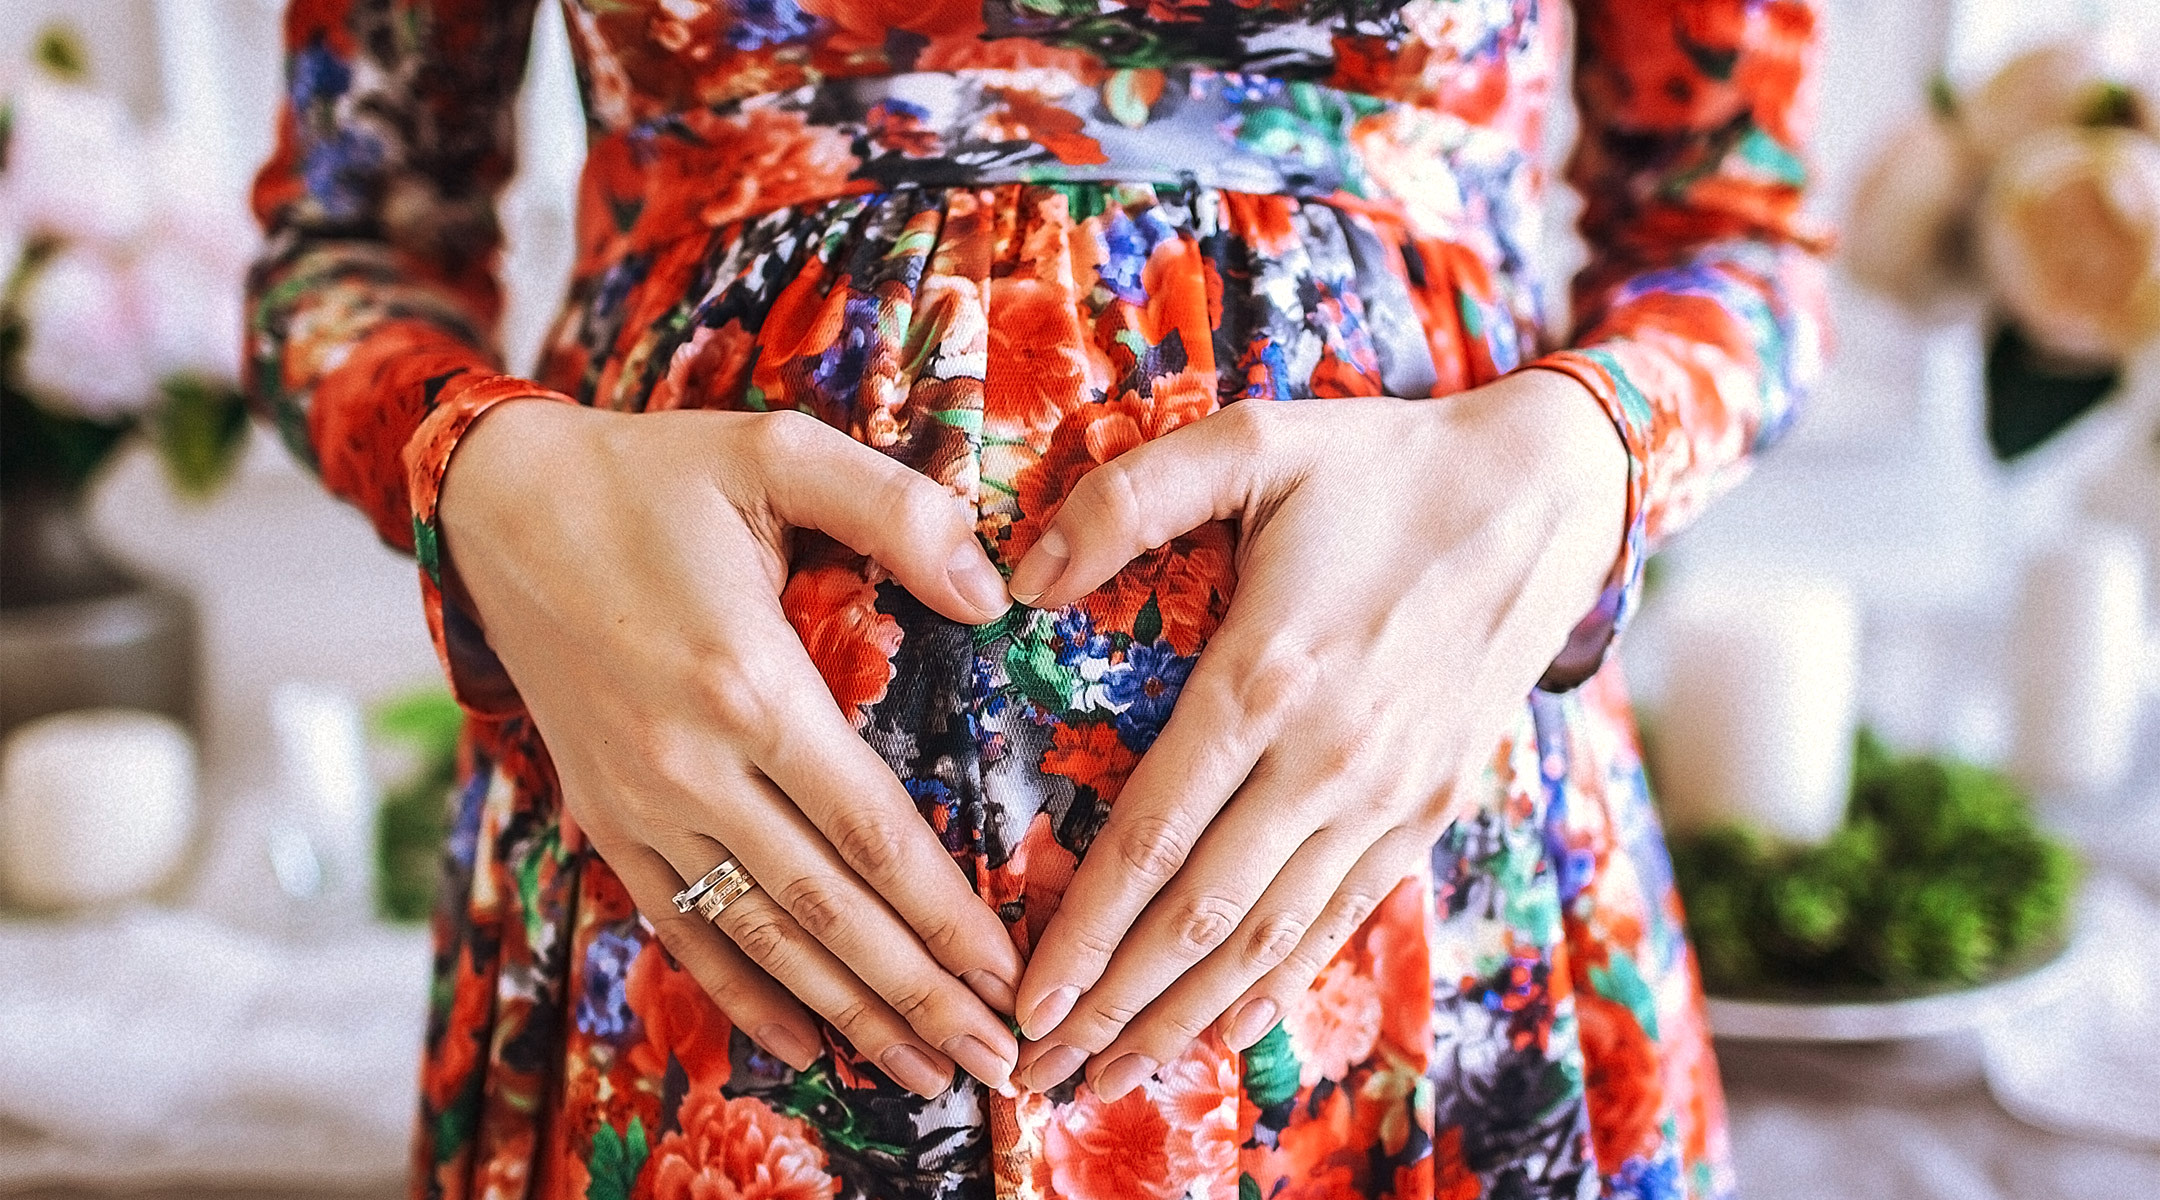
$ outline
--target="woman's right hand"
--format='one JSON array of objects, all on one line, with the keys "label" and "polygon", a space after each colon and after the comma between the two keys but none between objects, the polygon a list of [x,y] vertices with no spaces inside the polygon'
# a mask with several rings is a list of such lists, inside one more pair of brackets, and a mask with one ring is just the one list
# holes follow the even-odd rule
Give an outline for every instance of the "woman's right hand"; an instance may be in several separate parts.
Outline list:
[{"label": "woman's right hand", "polygon": [[[954,1061],[991,1087],[1006,1084],[1019,1046],[993,1007],[1008,1014],[1022,965],[1006,931],[920,815],[899,780],[845,718],[780,606],[793,529],[816,529],[875,560],[929,608],[971,625],[996,619],[1011,601],[975,537],[971,506],[927,478],[804,414],[691,411],[622,414],[545,401],[512,401],[493,410],[465,435],[446,475],[438,512],[447,563],[545,741],[571,814],[671,952],[739,1028],[800,1071],[819,1055],[814,1009],[903,1087],[929,1098],[949,1087]],[[675,912],[672,895],[732,854],[760,887],[727,906],[716,923]]]}]

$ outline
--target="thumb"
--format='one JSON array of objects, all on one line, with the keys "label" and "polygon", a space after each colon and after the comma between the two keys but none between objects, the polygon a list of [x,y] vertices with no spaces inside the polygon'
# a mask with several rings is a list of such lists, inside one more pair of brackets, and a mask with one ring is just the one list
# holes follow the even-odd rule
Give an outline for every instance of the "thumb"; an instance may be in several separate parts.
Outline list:
[{"label": "thumb", "polygon": [[1210,521],[1243,514],[1260,485],[1265,427],[1272,419],[1261,402],[1238,403],[1125,452],[1089,471],[1070,493],[1043,534],[1017,564],[1010,582],[1011,596],[1036,608],[1050,609],[1069,604],[1101,586],[1134,558]]},{"label": "thumb", "polygon": [[973,507],[938,483],[814,418],[794,413],[773,413],[767,425],[759,472],[767,505],[788,526],[818,530],[878,562],[919,601],[948,618],[968,624],[984,624],[1002,615],[1012,605],[1003,579],[976,539]]}]

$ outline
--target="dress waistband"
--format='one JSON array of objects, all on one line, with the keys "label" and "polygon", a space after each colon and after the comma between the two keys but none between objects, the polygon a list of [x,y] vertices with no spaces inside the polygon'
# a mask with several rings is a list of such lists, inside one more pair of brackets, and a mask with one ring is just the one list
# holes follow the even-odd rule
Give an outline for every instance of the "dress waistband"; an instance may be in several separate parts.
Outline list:
[{"label": "dress waistband", "polygon": [[1089,181],[1200,186],[1234,191],[1357,199],[1392,209],[1401,190],[1376,177],[1369,146],[1377,139],[1434,143],[1430,129],[1453,119],[1409,105],[1312,83],[1186,66],[1114,71],[1096,83],[1060,69],[971,69],[838,78],[646,121],[615,140],[645,179],[649,209],[680,219],[685,197],[651,192],[698,181],[697,214],[706,226],[849,193],[909,186],[961,186]]},{"label": "dress waistband", "polygon": [[772,98],[784,106],[799,106],[810,122],[846,131],[856,138],[862,176],[882,181],[950,185],[1015,182],[1109,181],[1188,184],[1260,193],[1365,195],[1370,186],[1352,144],[1357,123],[1391,108],[1386,101],[1313,83],[1186,67],[1119,70],[1093,85],[1068,73],[1054,70],[929,72],[833,79]]}]

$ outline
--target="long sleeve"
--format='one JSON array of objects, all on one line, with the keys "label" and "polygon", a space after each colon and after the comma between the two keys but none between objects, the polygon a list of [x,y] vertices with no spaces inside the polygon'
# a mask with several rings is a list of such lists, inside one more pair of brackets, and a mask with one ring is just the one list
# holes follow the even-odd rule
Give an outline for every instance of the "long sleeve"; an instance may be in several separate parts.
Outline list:
[{"label": "long sleeve", "polygon": [[1819,38],[1817,10],[1809,0],[1579,0],[1575,89],[1583,128],[1567,177],[1586,199],[1581,226],[1592,258],[1574,283],[1575,327],[1570,346],[1531,365],[1566,372],[1591,389],[1616,424],[1630,454],[1626,539],[1597,610],[1584,621],[1542,685],[1559,690],[1589,677],[1635,602],[1644,557],[1741,478],[1752,458],[1789,428],[1822,363],[1825,307],[1821,258],[1828,236],[1801,214]]},{"label": "long sleeve", "polygon": [[503,373],[493,341],[501,295],[494,271],[501,240],[493,203],[512,170],[512,104],[523,70],[536,0],[291,0],[285,23],[287,86],[275,151],[255,180],[253,204],[268,240],[249,282],[250,339],[247,388],[252,401],[331,491],[362,509],[386,543],[417,554],[431,631],[464,700],[475,678],[504,682],[468,616],[444,609],[434,519],[440,480],[458,436],[494,402],[525,397],[569,398]]}]

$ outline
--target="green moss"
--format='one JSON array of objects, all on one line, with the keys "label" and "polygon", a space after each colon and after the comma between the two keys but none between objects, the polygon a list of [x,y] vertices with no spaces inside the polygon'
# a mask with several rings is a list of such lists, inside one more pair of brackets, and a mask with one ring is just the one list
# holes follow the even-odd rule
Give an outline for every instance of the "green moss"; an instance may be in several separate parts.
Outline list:
[{"label": "green moss", "polygon": [[1714,992],[1741,993],[1792,989],[1926,988],[1975,981],[2039,953],[2063,937],[2080,868],[2072,854],[2036,827],[2024,792],[1999,772],[1953,760],[1896,756],[1865,731],[1857,747],[1851,807],[1846,824],[1822,846],[1788,846],[1746,826],[1728,825],[1673,839],[1674,868],[1707,983]]},{"label": "green moss", "polygon": [[416,758],[414,769],[400,784],[387,792],[377,818],[377,911],[392,921],[420,921],[430,913],[442,870],[442,855],[450,819],[449,804],[456,785],[458,741],[463,714],[446,690],[428,689],[391,702],[374,713],[376,727],[385,737],[408,744]]}]

